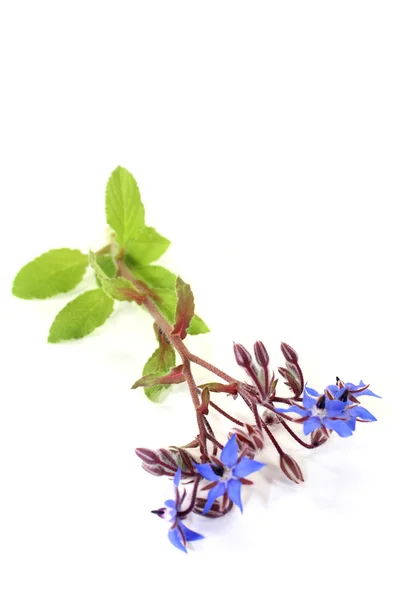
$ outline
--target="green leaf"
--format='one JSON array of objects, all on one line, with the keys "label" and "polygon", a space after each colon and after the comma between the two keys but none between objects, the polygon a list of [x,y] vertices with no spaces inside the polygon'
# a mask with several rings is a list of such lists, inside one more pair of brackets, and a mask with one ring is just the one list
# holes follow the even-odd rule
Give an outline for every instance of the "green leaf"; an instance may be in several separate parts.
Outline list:
[{"label": "green leaf", "polygon": [[134,265],[147,265],[161,257],[166,251],[170,245],[170,241],[161,235],[152,227],[144,227],[141,231],[126,242],[125,246],[126,252]]},{"label": "green leaf", "polygon": [[132,389],[136,389],[138,387],[148,387],[160,384],[166,384],[183,383],[185,380],[185,376],[183,372],[185,366],[181,365],[176,366],[178,367],[173,367],[169,372],[165,373],[151,373],[141,378],[133,384]]},{"label": "green leaf", "polygon": [[[114,278],[116,274],[116,267],[112,257],[110,254],[103,254],[95,256],[97,263],[102,270],[105,275],[110,278]],[[97,283],[101,288],[101,283],[97,277],[96,278]]]},{"label": "green leaf", "polygon": [[144,225],[144,208],[140,198],[140,193],[136,182],[131,173],[122,167],[118,166],[111,175],[108,181],[106,189],[106,211],[107,221],[114,231],[116,236],[116,240],[120,248],[125,248],[127,241],[131,239],[143,229]]},{"label": "green leaf", "polygon": [[12,293],[19,298],[28,299],[41,299],[49,297],[72,290],[82,279],[88,263],[87,255],[82,254],[79,250],[73,250],[66,248],[61,249],[50,250],[24,266],[18,273],[15,278],[13,284]]},{"label": "green leaf", "polygon": [[103,324],[113,311],[114,302],[100,289],[96,289],[85,292],[67,304],[58,314],[55,318],[51,326],[48,338],[48,342],[55,343],[65,340],[76,339],[84,337]]},{"label": "green leaf", "polygon": [[101,286],[103,291],[110,297],[119,301],[135,301],[141,304],[145,296],[141,291],[136,288],[132,282],[122,277],[114,278],[112,279],[108,277],[99,264],[98,259],[92,251],[89,251],[89,263],[94,270],[98,281]]},{"label": "green leaf", "polygon": [[196,315],[194,315],[190,323],[190,325],[187,331],[190,335],[195,335],[202,334],[210,332],[210,330],[203,320],[199,317]]},{"label": "green leaf", "polygon": [[[160,311],[172,326],[174,324],[177,301],[177,297],[175,292],[168,289],[161,289],[157,288],[153,290],[157,295],[158,298],[154,300]],[[210,330],[202,319],[195,314],[190,322],[190,325],[187,331],[190,335],[196,335],[210,332]]]},{"label": "green leaf", "polygon": [[108,181],[106,191],[106,210],[107,222],[113,229],[119,246],[135,265],[146,265],[158,259],[169,247],[170,241],[163,237],[154,228],[145,226],[145,214],[138,186],[133,176],[125,169],[119,166],[113,172]]},{"label": "green leaf", "polygon": [[153,300],[163,315],[168,321],[172,325],[174,324],[176,307],[177,303],[177,297],[175,291],[164,289],[154,288],[153,290],[158,297]]},{"label": "green leaf", "polygon": [[[171,368],[175,366],[175,350],[164,338],[160,343],[160,347],[156,349],[145,365],[142,372],[143,376],[155,373],[160,374],[166,374]],[[157,401],[162,391],[171,385],[156,385],[144,389],[146,396],[152,401]]]},{"label": "green leaf", "polygon": [[181,339],[185,339],[189,325],[194,314],[195,305],[194,302],[194,297],[190,286],[179,277],[178,276],[176,283],[176,291],[178,300],[176,308],[175,323],[172,333],[179,335]]},{"label": "green leaf", "polygon": [[147,266],[134,266],[129,268],[135,278],[144,282],[151,288],[169,289],[175,292],[176,282],[177,276],[167,269],[157,265],[151,265]]}]

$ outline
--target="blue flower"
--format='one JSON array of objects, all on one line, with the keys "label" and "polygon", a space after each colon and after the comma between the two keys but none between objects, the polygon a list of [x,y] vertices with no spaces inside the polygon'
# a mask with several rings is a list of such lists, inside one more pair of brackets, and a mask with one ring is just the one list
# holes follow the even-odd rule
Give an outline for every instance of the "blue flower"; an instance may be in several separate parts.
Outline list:
[{"label": "blue flower", "polygon": [[204,515],[209,511],[213,503],[218,497],[223,496],[230,499],[243,512],[241,497],[241,487],[243,483],[248,484],[252,482],[245,480],[246,476],[261,469],[266,464],[245,457],[239,456],[239,449],[235,433],[226,444],[221,453],[220,460],[216,459],[214,464],[195,464],[197,471],[206,479],[212,482],[211,486],[203,512]]},{"label": "blue flower", "polygon": [[302,401],[304,408],[297,405],[292,405],[286,409],[276,409],[276,411],[281,413],[290,412],[294,412],[306,419],[303,424],[303,429],[305,436],[319,428],[324,427],[335,431],[341,437],[347,437],[352,435],[352,429],[348,422],[350,417],[345,411],[346,405],[340,400],[327,398],[326,394],[321,395],[315,390],[306,386],[304,389]]},{"label": "blue flower", "polygon": [[361,380],[358,386],[352,383],[345,383],[337,378],[337,384],[328,386],[326,389],[326,393],[330,395],[335,401],[340,400],[344,405],[344,411],[347,416],[347,422],[352,431],[354,431],[356,426],[356,420],[359,419],[363,421],[372,422],[378,420],[368,410],[361,406],[359,406],[358,396],[368,395],[380,398],[380,397],[370,390],[366,384]]},{"label": "blue flower", "polygon": [[354,403],[359,403],[358,397],[364,395],[369,395],[374,397],[381,398],[369,389],[369,385],[360,380],[358,385],[349,382],[345,383],[338,378],[336,378],[336,385],[330,385],[326,388],[325,392],[329,394],[332,399],[344,401],[347,400]]},{"label": "blue flower", "polygon": [[195,532],[186,527],[182,521],[179,515],[180,508],[185,495],[180,496],[178,488],[181,476],[181,471],[179,468],[174,476],[175,496],[175,500],[167,500],[165,503],[165,507],[150,512],[156,514],[160,517],[165,519],[172,524],[169,530],[168,535],[169,540],[175,547],[187,554],[186,543],[205,538],[200,534]]}]

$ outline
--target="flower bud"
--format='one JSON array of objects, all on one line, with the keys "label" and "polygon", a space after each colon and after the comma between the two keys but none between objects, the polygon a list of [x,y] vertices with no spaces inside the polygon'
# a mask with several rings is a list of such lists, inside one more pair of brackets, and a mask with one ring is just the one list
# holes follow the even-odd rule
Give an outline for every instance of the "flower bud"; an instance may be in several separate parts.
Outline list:
[{"label": "flower bud", "polygon": [[255,356],[257,361],[260,366],[265,368],[268,367],[269,361],[269,356],[267,351],[264,345],[261,341],[256,341],[254,345],[254,350]]},{"label": "flower bud", "polygon": [[243,345],[234,343],[234,352],[236,361],[238,365],[245,368],[249,368],[251,366],[252,362],[252,358],[250,354]]},{"label": "flower bud", "polygon": [[286,454],[282,454],[280,457],[280,465],[281,469],[288,478],[295,483],[299,483],[304,482],[304,479],[300,468],[297,463],[293,458]]},{"label": "flower bud", "polygon": [[285,343],[281,343],[281,350],[283,354],[285,359],[290,362],[297,363],[298,361],[298,355],[294,349],[289,345]]}]

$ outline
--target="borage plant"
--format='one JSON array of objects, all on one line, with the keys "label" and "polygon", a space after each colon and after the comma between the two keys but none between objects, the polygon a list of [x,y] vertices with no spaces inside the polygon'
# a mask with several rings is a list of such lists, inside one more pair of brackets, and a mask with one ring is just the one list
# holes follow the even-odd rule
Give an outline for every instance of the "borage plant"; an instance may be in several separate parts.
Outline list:
[{"label": "borage plant", "polygon": [[[286,365],[277,369],[291,394],[286,398],[277,396],[277,379],[270,367],[269,355],[261,340],[254,343],[254,358],[242,344],[234,344],[234,354],[237,364],[245,370],[248,380],[240,381],[203,359],[190,352],[184,341],[186,336],[209,332],[203,320],[195,314],[194,296],[189,285],[164,267],[152,264],[167,250],[170,242],[145,223],[144,209],[135,179],[126,169],[119,167],[111,174],[106,191],[106,217],[112,232],[108,244],[96,252],[83,253],[66,248],[49,251],[23,267],[14,280],[13,293],[20,298],[45,298],[71,290],[81,281],[89,262],[96,276],[97,288],[86,291],[67,304],[55,318],[49,332],[48,341],[53,343],[83,337],[104,323],[114,310],[114,301],[134,302],[144,308],[153,318],[157,347],[144,366],[142,375],[132,387],[142,387],[150,400],[157,402],[169,386],[183,383],[187,385],[197,420],[198,432],[188,444],[155,450],[142,448],[136,450],[144,469],[153,475],[173,478],[175,498],[165,501],[165,507],[152,511],[170,524],[168,537],[174,546],[186,552],[187,543],[204,537],[185,526],[185,522],[192,512],[210,518],[218,518],[227,514],[235,504],[242,512],[241,487],[254,483],[247,477],[266,466],[254,457],[270,442],[279,455],[281,470],[294,483],[304,482],[300,466],[278,444],[276,432],[283,429],[303,447],[313,449],[326,442],[333,432],[342,437],[352,436],[358,422],[376,421],[375,417],[359,403],[362,395],[376,396],[362,380],[359,384],[345,383],[338,378],[320,393],[305,384],[297,353],[286,342],[280,345]],[[241,398],[249,409],[248,421],[240,420],[220,407],[216,398],[220,393]],[[209,418],[210,411],[214,411],[231,423],[231,430],[225,443],[216,437]],[[217,377],[220,381],[197,385],[192,374],[191,363],[199,365]],[[291,426],[303,425],[303,435],[311,437],[308,441],[296,433]],[[190,495],[186,490],[191,485]]]}]

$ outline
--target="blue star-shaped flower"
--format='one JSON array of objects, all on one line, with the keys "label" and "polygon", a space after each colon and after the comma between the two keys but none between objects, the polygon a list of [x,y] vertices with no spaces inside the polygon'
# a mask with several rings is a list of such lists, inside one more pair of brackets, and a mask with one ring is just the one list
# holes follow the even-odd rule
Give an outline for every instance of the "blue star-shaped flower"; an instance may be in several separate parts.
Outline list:
[{"label": "blue star-shaped flower", "polygon": [[195,464],[197,471],[206,479],[214,483],[209,492],[203,512],[204,515],[209,511],[213,503],[218,497],[226,495],[243,513],[243,508],[241,500],[241,487],[243,483],[252,483],[245,480],[246,476],[261,469],[266,464],[245,457],[239,456],[239,449],[236,438],[235,433],[226,444],[221,453],[220,460],[215,459],[215,464]]},{"label": "blue star-shaped flower", "polygon": [[[355,430],[357,418],[365,421],[372,422],[378,420],[366,409],[359,405],[358,397],[364,395],[369,395],[379,398],[381,397],[370,390],[366,384],[361,380],[358,386],[350,382],[344,383],[337,378],[337,384],[328,386],[325,391],[335,400],[341,401],[344,405],[344,411],[348,418],[347,422],[352,431]],[[358,403],[355,406],[354,402]]]},{"label": "blue star-shaped flower", "polygon": [[178,488],[181,476],[181,471],[179,468],[174,476],[175,496],[175,500],[167,500],[165,503],[165,507],[151,511],[153,513],[165,519],[172,524],[169,530],[168,535],[169,540],[175,547],[187,554],[186,543],[205,538],[200,534],[195,532],[186,527],[179,516],[179,511],[185,495],[180,496]]},{"label": "blue star-shaped flower", "polygon": [[279,413],[294,412],[306,419],[303,424],[303,429],[305,436],[319,428],[324,427],[335,431],[341,437],[347,437],[352,435],[352,429],[348,424],[349,416],[345,411],[345,404],[340,400],[333,399],[331,400],[327,398],[326,394],[321,395],[315,390],[306,386],[304,389],[302,401],[304,409],[297,405],[292,405],[286,409],[276,409]]}]

